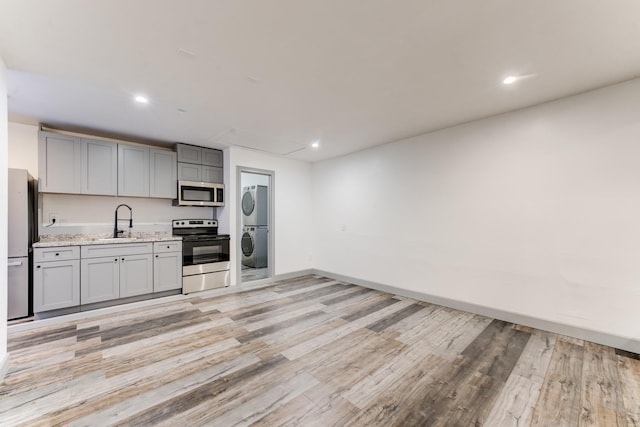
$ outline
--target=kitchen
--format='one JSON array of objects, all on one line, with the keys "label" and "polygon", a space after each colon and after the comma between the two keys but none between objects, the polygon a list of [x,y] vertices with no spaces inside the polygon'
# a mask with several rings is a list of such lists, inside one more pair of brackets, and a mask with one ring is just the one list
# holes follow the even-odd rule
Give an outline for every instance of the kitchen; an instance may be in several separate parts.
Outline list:
[{"label": "kitchen", "polygon": [[[224,148],[226,204],[217,210],[219,232],[230,235],[230,283],[238,283],[239,261],[238,217],[239,203],[238,166],[275,171],[275,279],[292,274],[318,273],[339,280],[566,335],[638,353],[638,335],[634,319],[638,302],[636,258],[638,238],[637,172],[632,160],[637,157],[637,99],[639,88],[634,72],[622,73],[609,80],[588,81],[582,72],[574,69],[570,79],[581,85],[522,107],[518,98],[542,92],[539,83],[550,76],[529,77],[504,90],[498,77],[481,76],[484,81],[496,80],[490,105],[523,108],[489,112],[465,124],[418,129],[405,126],[404,133],[375,132],[382,142],[399,141],[351,153],[342,153],[318,135],[304,140],[322,139],[318,151],[307,147],[298,154],[285,155],[298,147],[273,147],[276,131],[265,132],[264,147],[280,153],[275,156],[252,148],[256,126],[219,127],[184,142],[200,145],[205,138],[233,142]],[[109,207],[92,196],[75,196],[52,206],[51,211],[70,224],[111,224],[115,207],[122,202],[132,205],[135,222],[168,222],[179,217],[165,211],[174,208],[149,201],[109,200]],[[149,129],[148,138],[162,140],[157,124],[170,115],[176,129],[194,128],[190,114],[199,114],[195,108],[182,113],[159,102],[150,109],[131,103],[131,110],[108,109],[125,125],[134,117]],[[14,120],[9,123],[9,148],[33,154],[9,156],[9,166],[38,171],[32,165],[37,144],[37,123],[18,123],[20,103],[29,93],[13,93]],[[262,76],[244,72],[232,92],[247,94],[249,100],[269,89],[266,69]],[[451,92],[444,93],[430,86],[431,99],[439,99],[439,110],[462,109],[466,103],[453,96],[455,85],[447,86]],[[410,119],[410,110],[440,118],[427,104],[407,102],[408,109],[394,103],[393,108]],[[44,79],[11,71],[13,83],[32,77],[29,84],[37,89]],[[348,103],[336,103],[331,123],[341,123],[339,115],[347,115]],[[393,111],[369,112],[374,122],[392,121]],[[99,117],[104,106],[85,105],[89,116]],[[374,81],[390,93],[401,90],[383,79]],[[606,58],[582,65],[595,74]],[[178,51],[180,65],[201,59]],[[633,33],[619,39],[612,35],[607,46],[635,39]],[[311,163],[301,158],[329,152],[335,154]],[[357,73],[364,80],[349,80],[353,91],[366,81],[368,73]],[[93,206],[88,216],[76,216],[85,204]],[[268,108],[258,102],[254,107],[270,119]],[[389,46],[383,37],[378,45],[369,40],[361,46]],[[271,34],[259,26],[246,34]],[[578,10],[586,23],[593,12]],[[319,92],[316,103],[321,104],[328,98]],[[408,58],[391,56],[400,65]],[[464,69],[487,70],[478,64]],[[593,15],[609,16],[609,8]],[[287,117],[299,117],[297,111],[290,110]],[[235,107],[231,99],[224,99],[231,110]],[[473,90],[456,78],[466,91]],[[295,52],[307,59],[304,49]],[[626,28],[612,23],[607,28]],[[474,92],[479,100],[488,96]],[[403,40],[394,32],[392,40]],[[197,54],[203,50],[184,48]],[[446,99],[458,99],[451,106]],[[366,402],[351,395],[352,401]],[[153,112],[153,121],[144,112]],[[349,117],[358,124],[358,115]]]}]

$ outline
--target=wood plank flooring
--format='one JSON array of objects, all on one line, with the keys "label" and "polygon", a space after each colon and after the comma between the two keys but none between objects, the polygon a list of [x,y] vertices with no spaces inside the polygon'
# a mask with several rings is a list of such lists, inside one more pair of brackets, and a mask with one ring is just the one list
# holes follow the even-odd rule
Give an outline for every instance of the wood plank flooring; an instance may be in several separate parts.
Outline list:
[{"label": "wood plank flooring", "polygon": [[0,388],[0,426],[210,425],[215,426],[253,425],[262,426],[640,426],[640,361],[634,355],[611,348],[312,275],[258,286],[221,289],[179,300],[106,314],[97,313],[88,318],[20,331],[9,330],[10,368]]}]

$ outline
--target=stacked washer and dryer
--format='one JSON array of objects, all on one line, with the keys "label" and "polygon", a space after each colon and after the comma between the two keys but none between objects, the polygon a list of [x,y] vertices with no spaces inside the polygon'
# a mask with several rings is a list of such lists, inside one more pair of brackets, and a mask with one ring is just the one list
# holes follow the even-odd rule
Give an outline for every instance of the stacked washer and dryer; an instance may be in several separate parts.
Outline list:
[{"label": "stacked washer and dryer", "polygon": [[242,264],[247,267],[256,268],[262,268],[267,267],[268,243],[268,187],[260,185],[253,185],[248,187],[243,188],[242,202],[243,222],[243,232],[241,240],[242,256]]}]

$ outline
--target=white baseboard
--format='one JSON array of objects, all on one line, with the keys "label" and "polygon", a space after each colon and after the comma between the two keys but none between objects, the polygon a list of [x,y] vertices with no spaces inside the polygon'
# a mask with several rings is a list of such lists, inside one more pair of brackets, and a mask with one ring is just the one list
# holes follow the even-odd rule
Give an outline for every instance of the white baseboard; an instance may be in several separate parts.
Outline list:
[{"label": "white baseboard", "polygon": [[9,364],[9,355],[7,352],[2,358],[0,361],[0,384],[2,383],[6,374],[8,370]]},{"label": "white baseboard", "polygon": [[302,270],[298,271],[275,275],[272,279],[274,281],[282,280],[286,280],[294,278],[308,275],[315,274],[315,270],[311,269],[305,269],[307,270]]},{"label": "white baseboard", "polygon": [[559,334],[573,337],[624,350],[635,353],[640,353],[640,341],[630,338],[599,331],[574,326],[490,307],[451,299],[373,282],[320,270],[313,269],[313,273],[323,276],[377,290],[464,311],[530,327]]}]

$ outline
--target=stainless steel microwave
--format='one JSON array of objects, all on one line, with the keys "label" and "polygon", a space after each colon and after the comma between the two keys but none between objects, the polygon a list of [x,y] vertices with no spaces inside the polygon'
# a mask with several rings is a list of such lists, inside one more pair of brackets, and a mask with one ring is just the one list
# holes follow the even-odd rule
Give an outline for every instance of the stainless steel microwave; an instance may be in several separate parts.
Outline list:
[{"label": "stainless steel microwave", "polygon": [[202,206],[211,207],[224,206],[224,184],[189,181],[178,181],[178,199],[174,201],[173,205],[184,206]]}]

